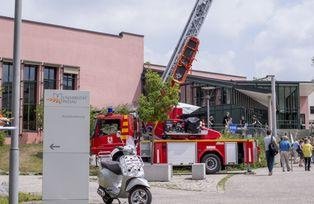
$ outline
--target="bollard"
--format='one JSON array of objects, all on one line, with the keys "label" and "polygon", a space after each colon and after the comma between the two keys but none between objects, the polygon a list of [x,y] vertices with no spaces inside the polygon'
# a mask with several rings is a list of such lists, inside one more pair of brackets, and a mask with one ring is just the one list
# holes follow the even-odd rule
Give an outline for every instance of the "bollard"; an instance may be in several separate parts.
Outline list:
[{"label": "bollard", "polygon": [[145,177],[148,181],[157,181],[168,182],[171,180],[172,174],[172,165],[168,164],[155,164],[145,163],[143,169],[144,167],[144,171]]},{"label": "bollard", "polygon": [[192,165],[192,180],[201,180],[205,179],[206,172],[205,165],[204,163],[196,163]]}]

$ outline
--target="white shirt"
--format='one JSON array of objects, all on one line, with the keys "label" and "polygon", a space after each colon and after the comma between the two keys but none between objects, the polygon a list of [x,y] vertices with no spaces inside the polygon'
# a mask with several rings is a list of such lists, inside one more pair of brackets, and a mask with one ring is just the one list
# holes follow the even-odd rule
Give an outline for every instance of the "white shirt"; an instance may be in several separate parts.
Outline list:
[{"label": "white shirt", "polygon": [[[269,136],[264,137],[265,149],[265,151],[269,150],[269,145],[271,142],[271,135],[267,135]],[[274,136],[273,139],[274,140],[275,140]]]}]

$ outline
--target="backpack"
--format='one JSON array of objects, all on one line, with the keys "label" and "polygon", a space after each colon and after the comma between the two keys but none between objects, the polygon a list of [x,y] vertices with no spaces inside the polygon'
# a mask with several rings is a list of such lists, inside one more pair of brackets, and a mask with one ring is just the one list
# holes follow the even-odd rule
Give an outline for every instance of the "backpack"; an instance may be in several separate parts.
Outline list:
[{"label": "backpack", "polygon": [[299,156],[302,157],[303,157],[303,152],[300,145],[299,144],[297,149],[298,150],[296,150]]},{"label": "backpack", "polygon": [[271,137],[271,141],[268,147],[269,151],[272,156],[276,156],[278,154],[279,150],[278,151],[278,146],[272,138]]}]

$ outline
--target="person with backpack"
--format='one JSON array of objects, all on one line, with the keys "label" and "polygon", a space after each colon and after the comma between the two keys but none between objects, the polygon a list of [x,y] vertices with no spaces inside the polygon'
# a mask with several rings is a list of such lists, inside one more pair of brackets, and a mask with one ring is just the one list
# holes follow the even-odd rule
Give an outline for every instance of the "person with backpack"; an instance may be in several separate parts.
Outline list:
[{"label": "person with backpack", "polygon": [[267,134],[264,138],[265,150],[267,164],[268,170],[269,171],[268,175],[271,176],[273,172],[274,160],[275,156],[278,152],[276,154],[276,147],[277,149],[278,150],[276,141],[274,136],[270,135],[272,134],[271,130],[267,130],[266,133]]},{"label": "person with backpack", "polygon": [[304,142],[302,138],[299,143],[299,145],[297,151],[299,155],[300,158],[299,163],[299,167],[303,167],[304,157],[303,151],[302,150]]}]

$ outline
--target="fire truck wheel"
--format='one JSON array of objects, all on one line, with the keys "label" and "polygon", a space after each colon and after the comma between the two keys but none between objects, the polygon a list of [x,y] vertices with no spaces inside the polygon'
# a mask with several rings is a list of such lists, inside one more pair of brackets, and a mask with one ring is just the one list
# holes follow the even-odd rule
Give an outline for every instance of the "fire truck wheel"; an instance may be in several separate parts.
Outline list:
[{"label": "fire truck wheel", "polygon": [[214,154],[209,153],[209,154],[204,155],[201,161],[203,163],[205,163],[206,171],[207,174],[213,174],[221,170],[221,162],[219,156],[218,156]]}]

